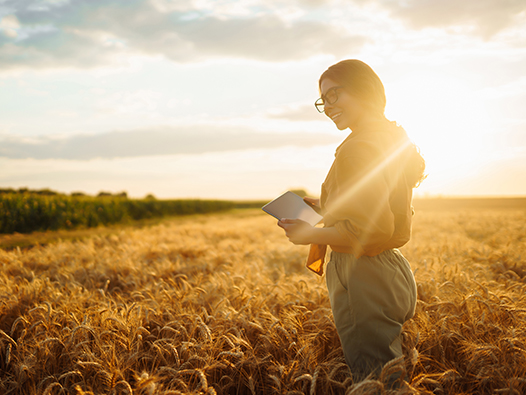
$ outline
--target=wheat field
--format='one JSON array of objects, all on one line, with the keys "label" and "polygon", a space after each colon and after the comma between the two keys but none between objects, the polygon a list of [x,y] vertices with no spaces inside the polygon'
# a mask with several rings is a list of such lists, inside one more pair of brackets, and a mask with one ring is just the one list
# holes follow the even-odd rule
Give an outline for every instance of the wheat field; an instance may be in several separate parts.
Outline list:
[{"label": "wheat field", "polygon": [[526,392],[526,289],[526,213],[519,210],[420,210],[415,216],[412,241],[401,249],[411,263],[418,286],[418,302],[415,317],[403,326],[404,358],[388,364],[379,378],[353,383],[345,364],[332,318],[324,280],[303,268],[307,247],[291,245],[271,217],[251,209],[242,212],[185,217],[142,229],[124,229],[115,234],[89,237],[81,241],[63,241],[27,249],[0,250],[0,393],[5,394],[317,394],[385,394],[384,379],[391,371],[405,371],[403,387],[390,393],[419,394],[520,394]]}]

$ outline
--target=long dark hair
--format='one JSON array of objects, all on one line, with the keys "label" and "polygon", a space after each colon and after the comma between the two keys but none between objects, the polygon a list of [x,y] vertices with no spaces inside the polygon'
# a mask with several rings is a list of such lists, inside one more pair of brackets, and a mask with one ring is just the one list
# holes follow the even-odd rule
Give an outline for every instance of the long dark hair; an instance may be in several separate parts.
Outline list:
[{"label": "long dark hair", "polygon": [[[385,118],[386,96],[384,86],[377,74],[365,63],[359,60],[353,59],[347,59],[339,62],[329,67],[321,76],[319,80],[319,88],[321,92],[321,83],[323,79],[328,78],[342,86],[346,89],[348,93],[360,100],[366,110],[375,116]],[[410,141],[404,129],[400,127],[394,128],[394,139],[398,144],[403,143],[406,147],[402,152],[404,167],[404,173],[408,181],[413,187],[417,187],[426,178],[425,171],[425,161],[420,152],[419,148]]]}]

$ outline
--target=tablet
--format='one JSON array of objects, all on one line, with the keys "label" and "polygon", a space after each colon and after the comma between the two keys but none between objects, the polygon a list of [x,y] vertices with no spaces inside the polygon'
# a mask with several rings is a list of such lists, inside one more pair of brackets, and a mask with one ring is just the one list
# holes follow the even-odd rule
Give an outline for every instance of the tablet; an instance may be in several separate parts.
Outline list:
[{"label": "tablet", "polygon": [[314,226],[324,218],[313,210],[308,204],[304,202],[303,198],[289,190],[262,207],[262,210],[280,220],[284,218],[289,219],[300,219]]}]

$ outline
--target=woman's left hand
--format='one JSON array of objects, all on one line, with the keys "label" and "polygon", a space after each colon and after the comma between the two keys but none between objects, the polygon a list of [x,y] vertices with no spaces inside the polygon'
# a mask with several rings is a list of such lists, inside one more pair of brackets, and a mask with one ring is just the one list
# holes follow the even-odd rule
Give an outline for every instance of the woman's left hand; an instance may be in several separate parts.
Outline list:
[{"label": "woman's left hand", "polygon": [[278,221],[278,225],[285,230],[285,233],[291,243],[298,245],[298,244],[303,245],[311,243],[312,232],[314,227],[302,220],[298,219],[283,219]]}]

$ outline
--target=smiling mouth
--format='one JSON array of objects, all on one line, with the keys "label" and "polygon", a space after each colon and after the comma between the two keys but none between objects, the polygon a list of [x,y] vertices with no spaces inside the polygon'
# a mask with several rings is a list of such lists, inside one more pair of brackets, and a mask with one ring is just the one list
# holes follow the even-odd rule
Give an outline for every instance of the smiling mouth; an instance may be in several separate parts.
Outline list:
[{"label": "smiling mouth", "polygon": [[331,114],[330,116],[331,120],[335,121],[338,117],[339,118],[342,113],[343,112],[337,112],[339,113]]}]

